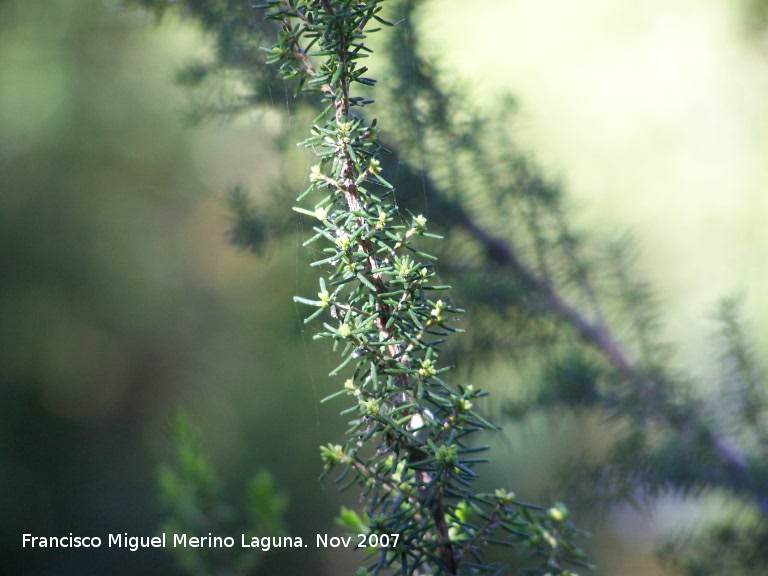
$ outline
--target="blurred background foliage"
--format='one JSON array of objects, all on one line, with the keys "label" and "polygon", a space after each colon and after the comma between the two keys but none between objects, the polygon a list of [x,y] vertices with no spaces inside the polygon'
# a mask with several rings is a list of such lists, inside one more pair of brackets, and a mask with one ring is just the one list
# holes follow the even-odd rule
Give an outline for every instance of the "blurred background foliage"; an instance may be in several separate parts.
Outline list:
[{"label": "blurred background foliage", "polygon": [[[42,553],[19,549],[20,534],[153,534],[160,523],[154,467],[170,453],[169,420],[176,407],[185,406],[204,433],[204,449],[222,475],[223,492],[243,495],[254,471],[268,467],[284,489],[316,503],[310,510],[294,506],[288,516],[311,531],[334,516],[317,479],[317,444],[341,426],[317,408],[309,365],[291,300],[296,284],[295,242],[273,246],[269,262],[256,262],[227,244],[223,189],[236,174],[257,182],[272,178],[274,157],[267,123],[191,130],[184,116],[189,98],[171,79],[194,55],[209,49],[197,30],[168,18],[159,27],[151,17],[113,2],[67,0],[57,3],[14,1],[0,4],[0,246],[2,266],[0,308],[0,509],[3,570],[16,574],[81,574],[83,569],[107,573],[168,574],[171,566],[169,554],[102,549],[94,552]],[[291,572],[319,562],[314,550],[303,556],[279,560]],[[320,397],[326,369],[315,369],[314,379]]]},{"label": "blurred background foliage", "polygon": [[[304,134],[312,101],[297,100],[261,66],[247,2],[188,2],[238,11],[218,38],[221,11],[184,19],[169,10],[160,19],[109,0],[0,1],[0,466],[0,565],[14,574],[82,573],[173,574],[173,558],[157,550],[33,551],[20,549],[21,534],[152,535],[163,522],[157,490],[157,463],[172,460],[170,417],[180,405],[188,411],[228,502],[245,501],[256,470],[267,468],[290,500],[284,516],[288,534],[304,536],[329,531],[341,498],[318,483],[318,445],[339,437],[343,424],[334,407],[316,402],[335,388],[326,378],[332,360],[300,323],[291,295],[312,293],[315,283],[299,241],[310,226],[291,217],[288,207],[303,185],[310,161],[292,144]],[[754,336],[751,355],[765,358],[768,309],[764,297],[765,215],[768,71],[764,1],[603,3],[577,8],[558,2],[489,2],[478,20],[472,4],[450,0],[411,3],[407,17],[424,36],[419,46],[438,63],[421,59],[405,26],[376,62],[391,73],[377,110],[394,146],[389,168],[411,204],[451,230],[440,266],[472,328],[454,353],[464,377],[495,392],[496,403],[486,411],[505,419],[506,443],[498,446],[488,487],[503,484],[534,500],[574,500],[575,460],[598,461],[613,450],[612,437],[623,438],[626,459],[642,456],[668,474],[638,487],[628,481],[625,496],[638,500],[654,485],[648,508],[639,512],[625,499],[611,499],[593,526],[592,554],[605,574],[737,574],[732,561],[755,557],[752,574],[763,573],[757,544],[765,539],[749,494],[707,489],[707,456],[682,463],[676,445],[653,452],[625,420],[608,420],[596,407],[615,374],[599,354],[577,344],[574,327],[526,305],[532,286],[474,243],[466,213],[492,232],[509,235],[535,256],[537,237],[560,248],[557,260],[534,267],[578,279],[574,263],[587,262],[602,271],[612,250],[628,256],[624,243],[585,241],[584,227],[612,234],[632,227],[642,249],[638,263],[662,301],[654,308],[641,284],[606,283],[617,296],[604,304],[623,340],[642,348],[633,331],[639,321],[660,324],[652,342],[679,341],[678,351],[650,350],[644,368],[692,372],[706,394],[721,380],[713,302],[731,290],[745,290],[743,313]],[[269,553],[260,565],[262,573],[347,573],[360,559],[311,547],[301,554]],[[554,225],[544,232],[520,229],[541,206],[554,224],[562,206],[573,216],[561,184],[542,175],[541,165],[562,178],[580,205],[575,231]],[[479,193],[467,200],[457,182],[472,183],[477,190],[524,189],[523,202]],[[734,397],[705,405],[725,427],[741,409]],[[565,291],[590,310],[590,292],[575,282]],[[724,522],[696,544],[684,545],[713,519]],[[639,317],[621,303],[629,287],[643,309]],[[659,489],[670,478],[697,489],[691,493]],[[717,568],[708,555],[720,545],[731,551]],[[499,93],[512,89],[518,99],[500,104]],[[663,567],[654,557],[660,542],[666,543]],[[595,493],[594,476],[576,487]],[[137,2],[160,12],[166,1]],[[227,236],[258,254],[232,249]],[[569,244],[581,250],[578,260],[567,257]],[[439,70],[448,80],[430,87]]]}]

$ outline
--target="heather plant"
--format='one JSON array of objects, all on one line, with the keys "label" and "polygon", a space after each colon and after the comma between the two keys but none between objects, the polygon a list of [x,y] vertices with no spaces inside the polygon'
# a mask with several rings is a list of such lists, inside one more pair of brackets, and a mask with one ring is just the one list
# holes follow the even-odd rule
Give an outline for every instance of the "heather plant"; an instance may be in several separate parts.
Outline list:
[{"label": "heather plant", "polygon": [[[674,363],[674,349],[663,341],[653,289],[640,279],[633,264],[635,249],[629,237],[601,238],[575,227],[563,187],[546,176],[514,135],[515,101],[484,110],[424,54],[414,22],[423,1],[272,1],[258,10],[238,0],[185,0],[176,3],[214,39],[214,55],[186,68],[178,79],[199,91],[209,85],[230,85],[229,98],[204,100],[196,109],[198,117],[271,109],[288,117],[278,138],[287,156],[297,139],[316,157],[295,211],[314,226],[306,245],[319,278],[316,293],[300,294],[296,302],[308,308],[307,320],[340,354],[334,373],[345,384],[330,400],[347,402],[344,414],[351,419],[348,437],[323,447],[326,473],[334,472],[342,488],[361,490],[366,505],[361,513],[345,509],[341,519],[352,529],[378,535],[398,535],[398,547],[378,550],[366,569],[476,574],[496,568],[482,562],[479,551],[497,540],[542,555],[534,570],[554,573],[577,556],[568,536],[574,534],[563,506],[540,508],[519,502],[507,491],[478,495],[473,489],[484,453],[474,439],[497,428],[477,411],[484,391],[450,381],[446,346],[467,366],[505,357],[526,393],[501,397],[494,420],[514,425],[538,414],[599,414],[608,440],[600,453],[576,451],[563,470],[562,493],[583,509],[604,510],[619,501],[642,505],[670,492],[683,496],[714,494],[739,505],[738,514],[664,546],[664,557],[688,574],[762,574],[767,563],[761,522],[768,510],[765,383],[735,301],[727,299],[717,313],[723,372],[715,393],[703,398],[694,377]],[[233,188],[228,200],[235,216],[230,236],[235,243],[259,253],[268,241],[286,235],[284,198],[296,197],[296,179],[288,172],[275,187],[276,210],[256,209],[242,188]],[[379,86],[365,67],[372,27],[385,28],[386,40],[377,44],[388,61]],[[460,310],[455,302],[472,303],[471,323],[464,338],[451,338]],[[267,63],[276,65],[291,88],[282,111],[274,106],[275,97],[286,92]],[[171,3],[165,0],[139,0],[161,12]],[[439,277],[452,279],[451,297]],[[295,119],[316,117],[307,127]]]},{"label": "heather plant", "polygon": [[472,385],[449,385],[445,374],[451,369],[440,362],[441,345],[456,331],[452,319],[462,311],[451,303],[435,272],[435,258],[422,249],[426,240],[440,241],[441,237],[430,232],[426,216],[402,212],[397,203],[395,190],[383,174],[376,119],[367,121],[364,109],[374,102],[367,96],[358,94],[357,87],[371,87],[376,83],[362,63],[371,51],[365,42],[371,28],[391,25],[380,15],[382,0],[297,2],[277,1],[267,3],[268,18],[281,24],[277,43],[269,48],[269,63],[279,64],[282,77],[296,80],[298,90],[321,92],[324,109],[311,126],[310,137],[300,144],[313,150],[319,162],[310,169],[310,185],[297,199],[315,199],[309,207],[294,207],[295,211],[315,219],[314,234],[304,245],[319,245],[320,258],[310,264],[322,270],[316,300],[298,296],[294,300],[315,309],[305,321],[322,321],[323,330],[315,337],[331,339],[342,360],[330,374],[350,374],[340,391],[324,400],[342,396],[352,401],[342,413],[352,417],[345,442],[321,448],[326,471],[342,470],[336,480],[345,489],[356,485],[366,500],[362,517],[348,513],[354,527],[363,527],[369,542],[387,543],[372,553],[371,574],[393,569],[402,574],[496,574],[501,566],[483,561],[482,551],[491,543],[518,547],[540,557],[534,573],[567,574],[567,566],[581,563],[581,552],[570,542],[575,533],[563,504],[548,509],[519,501],[512,492],[502,488],[492,493],[477,493],[471,490],[486,448],[473,441],[474,433],[496,428],[476,411],[475,402],[486,394]]}]

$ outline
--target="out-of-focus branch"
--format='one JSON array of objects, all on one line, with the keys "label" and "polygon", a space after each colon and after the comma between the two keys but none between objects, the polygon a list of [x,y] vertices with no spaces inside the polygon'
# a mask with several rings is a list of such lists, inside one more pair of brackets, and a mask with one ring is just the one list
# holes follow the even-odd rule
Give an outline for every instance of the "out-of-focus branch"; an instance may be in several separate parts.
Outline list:
[{"label": "out-of-focus branch", "polygon": [[[682,432],[690,430],[705,430],[704,439],[720,462],[730,485],[749,489],[755,495],[762,511],[768,514],[768,495],[757,493],[754,487],[750,487],[750,464],[743,451],[730,440],[715,430],[700,404],[690,404],[684,414],[669,414],[661,400],[665,397],[664,383],[645,373],[629,356],[624,345],[606,324],[593,321],[575,307],[549,282],[539,277],[524,261],[516,247],[509,241],[493,234],[478,223],[460,202],[446,198],[426,175],[410,167],[393,153],[384,160],[398,166],[401,181],[411,180],[420,187],[431,214],[439,221],[447,223],[450,228],[461,228],[479,244],[488,262],[507,269],[530,293],[530,304],[536,312],[551,314],[570,326],[583,342],[599,352],[625,381],[635,388],[646,404],[645,412],[654,414],[656,419],[681,433],[681,439],[687,435]],[[404,181],[399,187],[406,189],[408,185]],[[407,204],[410,198],[403,198]]]},{"label": "out-of-focus branch", "polygon": [[[684,407],[673,401],[675,383],[660,366],[645,365],[649,346],[641,340],[647,336],[642,328],[639,358],[633,360],[628,349],[603,319],[589,280],[578,270],[577,281],[595,308],[594,314],[587,314],[571,302],[554,281],[526,262],[524,252],[513,240],[495,235],[475,219],[463,203],[444,191],[422,171],[409,166],[394,154],[392,159],[411,181],[410,185],[399,184],[400,189],[421,190],[430,213],[450,228],[461,228],[479,244],[488,264],[508,270],[527,293],[522,305],[530,307],[536,314],[550,314],[571,328],[582,342],[599,352],[610,364],[616,373],[630,388],[638,403],[632,415],[640,422],[650,418],[675,432],[679,450],[684,454],[698,441],[698,449],[714,455],[720,464],[718,473],[712,475],[720,484],[754,495],[760,501],[763,490],[756,488],[752,477],[756,474],[743,451],[717,429],[701,403],[692,398],[684,400]],[[451,110],[463,106],[439,85],[435,68],[420,55],[417,36],[408,26],[422,0],[404,0],[399,6],[398,19],[403,22],[391,45],[391,56],[396,68],[401,61],[410,63],[408,73],[403,75],[397,93],[403,116],[410,119],[411,138],[417,143],[409,146],[423,157],[432,140],[443,138],[459,149],[463,138],[456,134]],[[470,137],[466,146],[484,161],[483,152],[477,152],[478,143]],[[579,264],[576,253],[568,253],[567,257],[573,263]],[[613,407],[614,399],[603,397],[605,407]],[[413,106],[413,102],[422,102],[428,113]],[[489,169],[478,166],[479,171],[485,174]],[[490,177],[486,185],[493,187],[494,183]],[[447,170],[455,169],[456,165],[453,161]],[[414,202],[410,195],[403,202]],[[508,174],[507,180],[514,179],[514,174]]]}]

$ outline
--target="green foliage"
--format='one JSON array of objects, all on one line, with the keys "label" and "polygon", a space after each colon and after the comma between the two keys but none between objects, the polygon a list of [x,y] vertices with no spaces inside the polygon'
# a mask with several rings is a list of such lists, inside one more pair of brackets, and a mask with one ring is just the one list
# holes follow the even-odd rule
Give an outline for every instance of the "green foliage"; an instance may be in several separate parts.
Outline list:
[{"label": "green foliage", "polygon": [[[276,489],[271,473],[261,470],[251,480],[244,503],[236,506],[224,502],[217,477],[201,450],[198,434],[184,414],[178,413],[172,422],[173,462],[159,467],[158,480],[161,504],[167,515],[159,531],[170,537],[185,534],[193,536],[243,535],[249,541],[252,536],[282,536],[286,534],[283,517],[288,501],[287,497]],[[251,574],[261,561],[261,549],[254,547],[241,548],[238,540],[235,547],[204,547],[170,546],[180,568],[187,574],[194,576],[229,575],[234,576]]]},{"label": "green foliage", "polygon": [[232,116],[250,109],[257,105],[275,89],[275,94],[280,94],[281,90],[265,66],[266,55],[260,50],[267,28],[262,19],[255,18],[251,3],[238,0],[125,0],[127,4],[136,4],[153,12],[159,19],[169,9],[180,8],[184,16],[194,19],[204,31],[213,35],[213,57],[203,57],[191,61],[177,73],[177,81],[185,86],[201,88],[207,85],[215,87],[206,97],[201,98],[192,113],[192,120],[200,120],[215,115]]},{"label": "green foliage", "polygon": [[[491,110],[481,109],[434,62],[424,58],[413,24],[423,3],[417,0],[392,1],[389,19],[399,24],[389,30],[387,81],[377,88],[377,124],[366,115],[373,88],[361,60],[368,55],[359,24],[381,18],[380,2],[269,2],[281,15],[267,22],[224,2],[182,0],[176,4],[213,34],[216,46],[229,46],[204,66],[224,78],[233,72],[247,89],[233,106],[221,105],[221,111],[274,108],[272,96],[284,92],[263,69],[266,59],[281,64],[282,76],[293,79],[297,99],[285,102],[288,116],[318,116],[307,144],[320,155],[305,196],[314,203],[296,210],[313,221],[315,235],[307,246],[323,253],[314,267],[325,272],[316,297],[296,299],[315,309],[310,318],[324,321],[319,337],[330,339],[343,357],[337,371],[352,377],[338,395],[352,399],[351,442],[323,448],[326,465],[349,467],[341,482],[363,481],[371,502],[388,505],[391,492],[381,489],[362,469],[402,475],[413,485],[421,472],[461,496],[448,502],[444,516],[458,518],[475,468],[451,470],[452,462],[466,458],[461,426],[480,429],[488,426],[473,410],[457,409],[462,402],[473,402],[478,391],[448,385],[441,360],[457,310],[449,299],[435,297],[436,263],[424,250],[425,245],[439,259],[441,276],[451,277],[456,300],[473,303],[468,337],[450,345],[463,364],[501,357],[513,360],[528,396],[506,402],[508,420],[522,420],[533,413],[569,410],[603,415],[610,440],[605,452],[587,457],[578,452],[564,477],[569,500],[600,510],[621,499],[643,504],[668,491],[696,496],[707,490],[738,500],[764,520],[767,507],[765,385],[734,305],[726,304],[720,313],[724,374],[716,393],[703,397],[695,380],[671,361],[673,350],[660,339],[660,320],[651,288],[636,275],[633,243],[625,236],[608,241],[574,228],[563,187],[547,178],[535,161],[509,134],[515,120],[513,100]],[[744,539],[734,558],[765,554],[764,537],[735,518],[714,534],[737,534]],[[258,219],[257,234],[240,235],[255,245],[285,233],[268,215],[234,209],[243,225]],[[352,12],[351,56],[341,52],[345,23],[332,19],[330,10],[340,7]],[[705,559],[714,542],[704,529],[700,549],[692,537],[691,550]],[[285,122],[281,142],[293,142],[296,123]],[[762,564],[749,559],[741,569],[750,574],[763,574]],[[398,511],[407,519],[413,508],[405,491]],[[730,574],[729,569],[712,560],[708,574]],[[273,48],[255,53],[256,46],[279,34]],[[757,23],[765,1],[748,2]],[[685,546],[672,547],[679,559],[685,557]],[[346,526],[357,525],[353,516],[342,514]],[[428,243],[428,235],[445,236],[444,241]],[[424,471],[410,464],[426,459]],[[440,563],[441,553],[436,547],[431,555]],[[187,75],[197,82],[200,69]],[[372,440],[373,448],[357,446]]]},{"label": "green foliage", "polygon": [[268,224],[263,217],[259,215],[258,211],[249,198],[245,189],[240,185],[230,188],[227,197],[227,205],[232,215],[232,223],[228,235],[231,243],[241,248],[259,253],[263,249],[268,228]]},{"label": "green foliage", "polygon": [[768,22],[768,1],[764,0],[744,0],[745,6],[745,19],[748,29],[754,33],[765,33]]},{"label": "green foliage", "polygon": [[762,460],[768,457],[768,401],[765,384],[759,371],[754,352],[740,320],[740,305],[737,299],[729,298],[722,302],[717,313],[716,318],[720,326],[720,335],[724,351],[721,360],[723,367],[722,387],[725,394],[724,405],[728,407],[728,427],[732,435],[739,437],[744,444],[758,451]]},{"label": "green foliage", "polygon": [[660,552],[661,558],[667,565],[680,573],[692,576],[746,576],[768,573],[768,558],[765,551],[765,544],[768,540],[768,528],[763,520],[746,506],[742,508],[737,517],[733,517],[709,527],[698,537],[681,537],[664,545]]},{"label": "green foliage", "polygon": [[534,573],[567,574],[567,565],[582,564],[581,553],[570,541],[576,533],[563,506],[549,510],[519,501],[511,492],[475,493],[471,487],[477,476],[476,465],[486,460],[478,454],[486,449],[470,441],[476,431],[496,429],[473,408],[478,398],[486,395],[470,385],[450,386],[442,376],[451,368],[440,364],[440,347],[455,330],[450,321],[461,311],[437,296],[449,287],[436,283],[435,258],[421,249],[421,239],[441,239],[428,231],[427,220],[422,214],[402,213],[394,199],[394,187],[383,177],[377,122],[366,120],[360,110],[373,101],[353,92],[356,84],[367,88],[376,84],[361,61],[372,52],[365,43],[369,24],[389,25],[380,15],[382,0],[309,2],[276,0],[268,2],[269,18],[282,24],[277,43],[266,50],[284,78],[298,78],[297,90],[322,93],[324,110],[314,121],[310,137],[300,145],[313,149],[320,162],[311,168],[309,186],[298,198],[319,197],[310,209],[298,207],[294,210],[316,220],[315,233],[304,245],[319,245],[322,256],[311,264],[322,271],[316,300],[296,296],[295,301],[317,308],[306,321],[322,316],[324,329],[315,338],[331,338],[343,361],[330,374],[351,373],[342,390],[325,400],[342,395],[352,399],[352,406],[341,413],[353,416],[345,443],[321,448],[326,473],[341,467],[337,481],[344,489],[357,485],[366,500],[365,522],[347,512],[341,516],[346,525],[367,525],[371,534],[399,537],[397,546],[373,551],[371,574],[393,569],[403,574],[497,574],[501,566],[482,561],[482,550],[490,544],[515,545],[540,557]]}]

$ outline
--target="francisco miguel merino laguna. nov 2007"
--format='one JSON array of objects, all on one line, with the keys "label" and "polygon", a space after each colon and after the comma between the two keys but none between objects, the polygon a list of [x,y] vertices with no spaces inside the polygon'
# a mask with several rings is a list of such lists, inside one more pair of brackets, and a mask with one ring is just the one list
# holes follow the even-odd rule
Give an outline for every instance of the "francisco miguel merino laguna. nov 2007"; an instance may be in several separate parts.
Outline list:
[{"label": "francisco miguel merino laguna. nov 2007", "polygon": [[[187,534],[173,534],[171,539],[164,533],[154,536],[131,536],[127,533],[121,534],[108,534],[106,538],[95,536],[77,536],[70,533],[64,536],[34,536],[30,534],[22,534],[22,548],[100,548],[106,543],[107,547],[125,548],[133,552],[143,548],[164,548],[169,543],[174,547],[207,548],[234,548],[237,542],[233,536],[215,536],[210,533],[204,536],[191,536]],[[358,534],[354,536],[331,536],[327,534],[317,534],[315,542],[317,548],[393,548],[397,546],[400,534]],[[240,534],[240,544],[241,548],[259,548],[265,552],[273,548],[304,548],[310,546],[300,537],[251,536]]]}]

